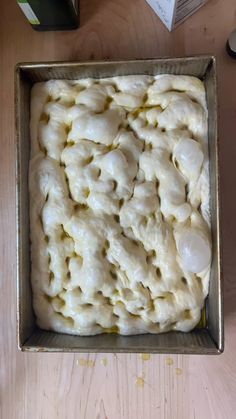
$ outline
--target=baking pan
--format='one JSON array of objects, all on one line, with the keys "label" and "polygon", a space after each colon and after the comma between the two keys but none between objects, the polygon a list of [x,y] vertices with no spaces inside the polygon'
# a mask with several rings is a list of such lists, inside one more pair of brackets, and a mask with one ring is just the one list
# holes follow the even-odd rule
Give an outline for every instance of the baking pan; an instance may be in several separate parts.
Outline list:
[{"label": "baking pan", "polygon": [[[196,56],[184,58],[136,60],[128,61],[76,62],[30,63],[22,63],[17,65],[15,71],[16,144],[17,150],[17,283],[18,344],[20,350],[36,352],[42,351],[57,352],[131,352],[201,354],[217,354],[223,352],[224,344],[223,321],[221,257],[220,241],[219,184],[216,87],[216,67],[215,58],[211,56]],[[89,77],[98,78],[118,75],[141,74],[154,75],[163,73],[191,75],[199,77],[205,83],[209,116],[209,145],[212,231],[213,255],[211,271],[209,294],[205,304],[205,310],[206,321],[189,333],[175,332],[129,336],[122,336],[114,334],[105,334],[88,337],[83,337],[61,334],[40,330],[36,325],[33,311],[30,278],[29,204],[28,181],[28,167],[30,151],[30,133],[29,129],[30,107],[30,93],[32,85],[36,82],[52,79],[77,79]]]}]

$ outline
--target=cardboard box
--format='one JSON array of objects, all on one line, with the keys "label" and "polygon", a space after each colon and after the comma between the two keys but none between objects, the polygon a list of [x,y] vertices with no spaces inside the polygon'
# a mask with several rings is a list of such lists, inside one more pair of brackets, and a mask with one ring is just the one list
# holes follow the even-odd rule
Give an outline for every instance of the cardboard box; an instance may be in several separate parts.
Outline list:
[{"label": "cardboard box", "polygon": [[149,4],[165,25],[170,31],[180,24],[191,15],[207,2],[209,0],[146,0],[148,4]]}]

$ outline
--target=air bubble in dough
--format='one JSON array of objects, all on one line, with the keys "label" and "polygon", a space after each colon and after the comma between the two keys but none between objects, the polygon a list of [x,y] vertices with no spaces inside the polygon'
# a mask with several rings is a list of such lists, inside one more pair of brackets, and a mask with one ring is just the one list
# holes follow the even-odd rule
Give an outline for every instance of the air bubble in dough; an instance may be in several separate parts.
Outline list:
[{"label": "air bubble in dough", "polygon": [[194,273],[198,273],[202,271],[207,268],[210,262],[211,257],[211,253],[210,246],[208,240],[196,231],[192,229],[188,229],[183,232],[180,237],[178,241],[178,250],[184,266],[187,270]]},{"label": "air bubble in dough", "polygon": [[203,163],[204,156],[199,144],[197,141],[190,139],[182,139],[178,144],[175,149],[174,154],[175,157],[179,163],[189,175],[199,175],[202,163]]}]

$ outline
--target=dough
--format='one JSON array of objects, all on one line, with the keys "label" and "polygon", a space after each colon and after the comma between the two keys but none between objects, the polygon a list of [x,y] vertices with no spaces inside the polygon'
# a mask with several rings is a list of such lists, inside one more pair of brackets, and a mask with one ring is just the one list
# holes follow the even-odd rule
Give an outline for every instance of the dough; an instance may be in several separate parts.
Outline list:
[{"label": "dough", "polygon": [[155,76],[126,76],[101,79],[85,79],[73,81],[52,80],[33,85],[31,96],[31,156],[29,172],[33,305],[39,327],[57,332],[84,335],[114,332],[124,335],[165,332],[170,330],[189,331],[198,324],[208,291],[211,257],[211,241],[209,199],[209,177],[207,131],[207,111],[204,85],[198,78],[188,76],[159,75]]}]

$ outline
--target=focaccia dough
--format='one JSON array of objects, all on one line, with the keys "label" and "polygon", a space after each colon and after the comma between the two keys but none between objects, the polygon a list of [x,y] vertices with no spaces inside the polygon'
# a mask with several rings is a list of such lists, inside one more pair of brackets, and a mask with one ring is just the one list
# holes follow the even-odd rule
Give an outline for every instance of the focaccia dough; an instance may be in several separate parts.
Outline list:
[{"label": "focaccia dough", "polygon": [[82,335],[92,335],[105,332],[114,332],[126,335],[144,333],[158,333],[171,330],[188,331],[195,327],[199,321],[208,290],[211,256],[207,127],[207,111],[204,84],[195,77],[170,75],[140,76],[122,76],[104,79],[83,79],[74,81],[54,80],[34,84],[31,95],[31,155],[29,175],[30,203],[33,304],[39,327],[58,332]]}]

